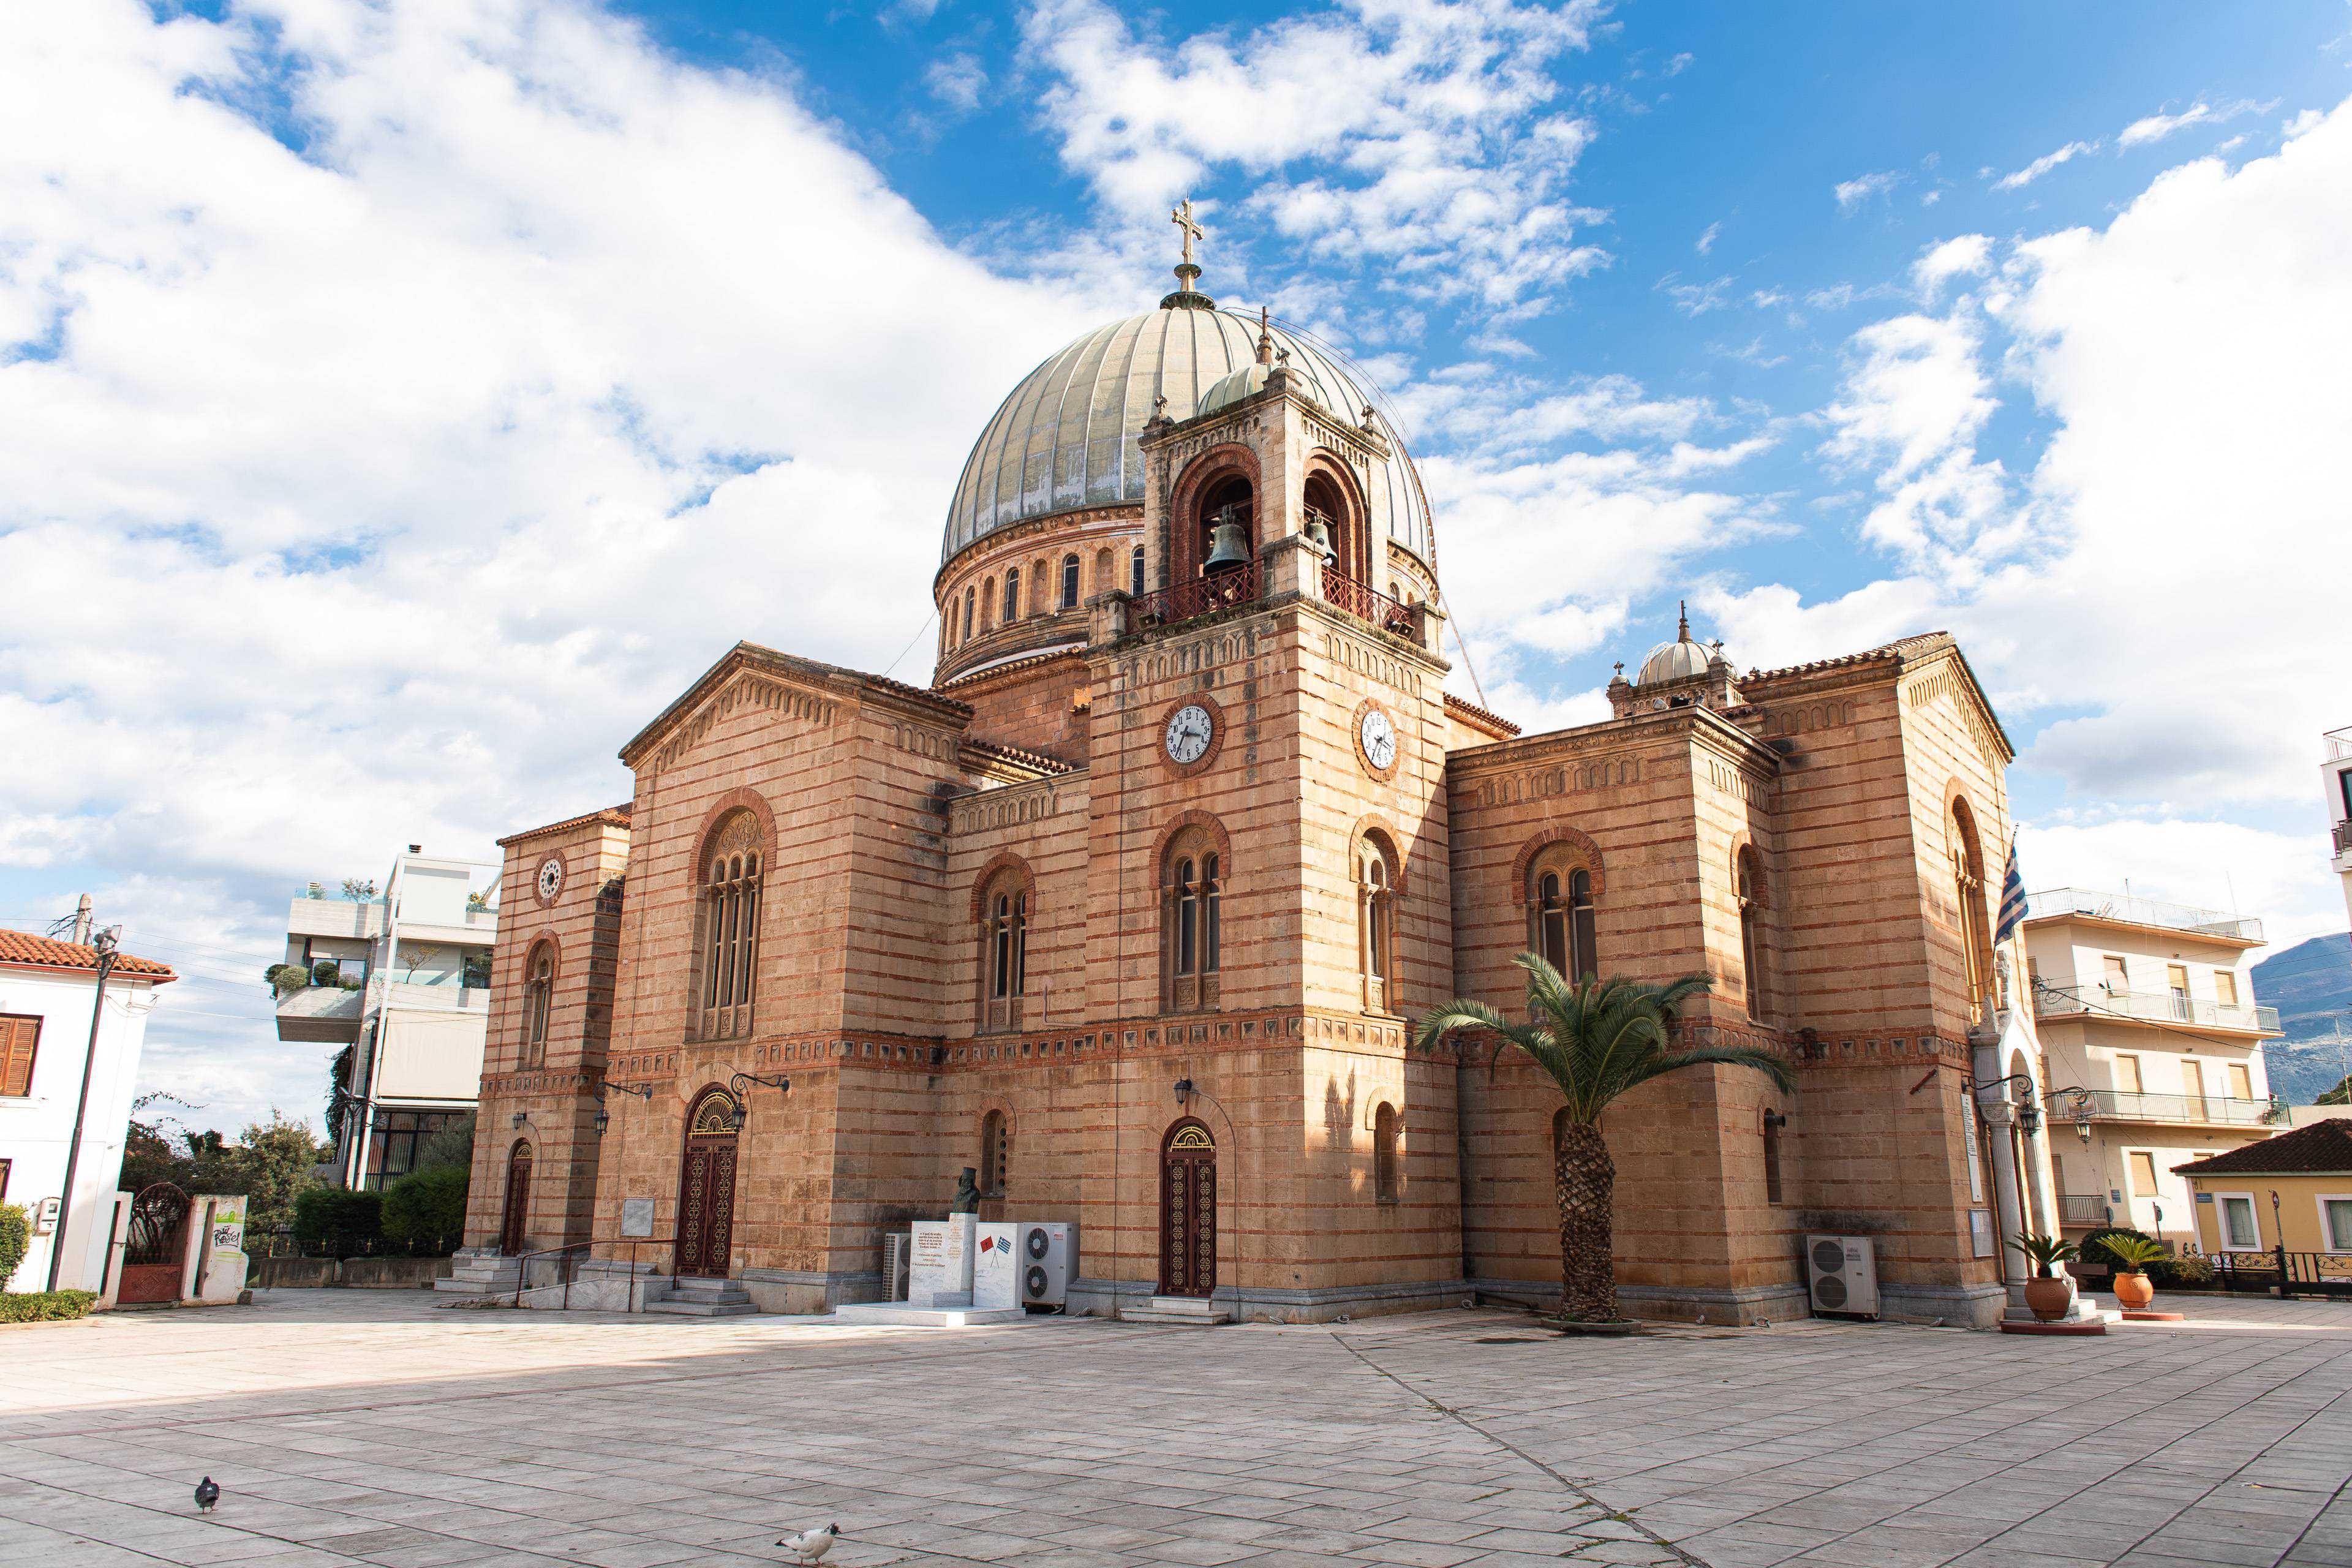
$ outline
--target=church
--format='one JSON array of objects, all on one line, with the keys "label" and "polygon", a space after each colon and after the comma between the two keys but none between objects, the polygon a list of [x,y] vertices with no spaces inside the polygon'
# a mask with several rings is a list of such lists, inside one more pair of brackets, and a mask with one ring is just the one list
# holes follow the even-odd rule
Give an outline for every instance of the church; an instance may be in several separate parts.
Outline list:
[{"label": "church", "polygon": [[630,800],[503,838],[505,870],[464,1267],[491,1276],[522,1254],[572,1247],[585,1271],[719,1283],[767,1310],[814,1311],[881,1297],[885,1237],[944,1213],[971,1168],[983,1218],[1067,1220],[1080,1237],[1069,1310],[1114,1316],[1166,1298],[1204,1299],[1235,1316],[1307,1321],[1490,1301],[1558,1300],[1554,1089],[1528,1065],[1466,1040],[1415,1050],[1411,1020],[1452,995],[1519,1006],[1518,952],[1539,951],[1565,972],[1713,981],[1679,1026],[1686,1039],[1760,1044],[1790,1063],[1793,1094],[1736,1068],[1696,1068],[1647,1083],[1609,1111],[1620,1294],[1635,1315],[1725,1324],[1803,1315],[1809,1234],[1870,1237],[1886,1315],[1983,1325],[2000,1316],[2015,1173],[1969,1092],[2011,1011],[1988,919],[2011,831],[2004,775],[2013,750],[1958,646],[1940,633],[1787,668],[1744,670],[1687,627],[1609,684],[1609,719],[1535,735],[1453,692],[1433,511],[1411,457],[1363,378],[1308,333],[1221,309],[1201,289],[1188,229],[1175,292],[1071,342],[1017,384],[982,430],[946,509],[935,676],[924,689],[740,642],[620,747]]}]

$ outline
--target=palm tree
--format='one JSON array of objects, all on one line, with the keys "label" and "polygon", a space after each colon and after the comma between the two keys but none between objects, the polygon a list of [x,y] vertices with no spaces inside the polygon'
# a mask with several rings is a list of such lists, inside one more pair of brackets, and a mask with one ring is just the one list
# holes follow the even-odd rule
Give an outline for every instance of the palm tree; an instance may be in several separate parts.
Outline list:
[{"label": "palm tree", "polygon": [[1620,1321],[1613,1268],[1612,1215],[1614,1165],[1598,1124],[1608,1106],[1640,1082],[1686,1068],[1712,1064],[1748,1067],[1763,1073],[1784,1092],[1794,1088],[1786,1064],[1769,1051],[1735,1046],[1672,1049],[1669,1027],[1685,1003],[1711,987],[1706,976],[1693,975],[1659,986],[1617,977],[1571,985],[1540,955],[1525,952],[1512,961],[1527,972],[1531,1023],[1513,1024],[1488,1004],[1461,998],[1441,1005],[1417,1020],[1415,1044],[1425,1050],[1456,1029],[1482,1029],[1525,1052],[1557,1086],[1565,1102],[1565,1123],[1554,1152],[1555,1187],[1562,1255],[1564,1317],[1570,1321]]}]

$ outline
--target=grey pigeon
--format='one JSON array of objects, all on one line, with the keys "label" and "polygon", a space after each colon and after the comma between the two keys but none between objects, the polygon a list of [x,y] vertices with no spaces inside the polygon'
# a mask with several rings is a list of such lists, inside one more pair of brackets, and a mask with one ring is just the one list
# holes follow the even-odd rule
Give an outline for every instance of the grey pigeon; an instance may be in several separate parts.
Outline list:
[{"label": "grey pigeon", "polygon": [[207,1475],[199,1481],[194,1491],[194,1499],[200,1513],[211,1513],[221,1495],[221,1488]]},{"label": "grey pigeon", "polygon": [[841,1532],[837,1524],[829,1524],[820,1529],[807,1531],[781,1539],[775,1544],[795,1553],[803,1563],[814,1564],[824,1556]]}]

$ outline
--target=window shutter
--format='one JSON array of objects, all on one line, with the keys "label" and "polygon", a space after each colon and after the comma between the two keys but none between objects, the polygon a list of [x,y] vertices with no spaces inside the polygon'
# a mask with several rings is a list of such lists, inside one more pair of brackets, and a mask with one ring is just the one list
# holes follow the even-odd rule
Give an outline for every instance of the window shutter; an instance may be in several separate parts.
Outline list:
[{"label": "window shutter", "polygon": [[29,1095],[41,1021],[40,1017],[25,1016],[0,1016],[0,1096],[21,1097]]}]

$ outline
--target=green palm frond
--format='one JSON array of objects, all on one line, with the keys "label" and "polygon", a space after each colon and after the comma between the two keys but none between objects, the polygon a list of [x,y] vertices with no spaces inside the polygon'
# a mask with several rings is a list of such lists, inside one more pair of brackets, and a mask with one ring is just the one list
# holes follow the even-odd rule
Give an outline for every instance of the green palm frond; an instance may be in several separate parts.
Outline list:
[{"label": "green palm frond", "polygon": [[1594,1124],[1612,1102],[1639,1083],[1684,1068],[1708,1065],[1745,1067],[1762,1072],[1783,1091],[1794,1088],[1787,1066],[1771,1052],[1732,1046],[1678,1050],[1672,1047],[1671,1025],[1687,1003],[1712,988],[1707,976],[1694,974],[1658,985],[1618,976],[1571,983],[1538,954],[1526,952],[1512,961],[1527,973],[1528,1024],[1514,1024],[1490,1005],[1468,999],[1450,1001],[1424,1015],[1415,1025],[1415,1043],[1425,1049],[1456,1030],[1474,1029],[1495,1037],[1497,1058],[1507,1045],[1524,1052],[1559,1089],[1573,1122]]}]

